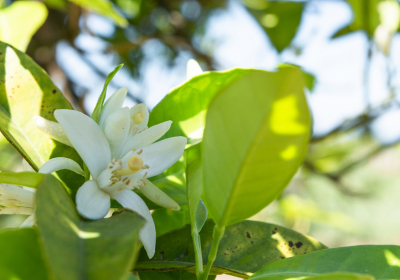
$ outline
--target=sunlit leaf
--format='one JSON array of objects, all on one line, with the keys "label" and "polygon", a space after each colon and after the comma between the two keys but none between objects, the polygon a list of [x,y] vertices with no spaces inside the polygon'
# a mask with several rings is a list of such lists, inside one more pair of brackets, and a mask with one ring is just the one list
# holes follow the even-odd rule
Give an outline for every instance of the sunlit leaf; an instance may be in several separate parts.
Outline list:
[{"label": "sunlit leaf", "polygon": [[[303,256],[298,256],[273,263],[266,266],[253,275],[250,280],[280,280],[308,275],[318,276],[322,274],[331,273],[355,273],[371,275],[377,279],[398,279],[400,272],[400,246],[390,245],[365,245],[358,246],[335,248],[313,252]],[[343,278],[346,279],[360,279],[358,278]],[[360,278],[363,279],[372,279],[370,278]],[[330,279],[337,279],[335,278],[327,278]]]},{"label": "sunlit leaf", "polygon": [[41,181],[45,175],[43,174],[32,172],[17,172],[19,173],[11,172],[0,172],[0,183],[10,184],[29,187],[33,188],[37,188],[38,185]]},{"label": "sunlit leaf", "polygon": [[[59,142],[54,141],[36,127],[33,117],[40,116],[49,120],[55,121],[53,114],[54,110],[59,109],[73,109],[60,91],[53,83],[49,76],[28,56],[12,47],[4,43],[0,42],[0,131],[36,171],[48,160],[55,157],[65,157],[70,158],[79,163],[83,162],[74,149]],[[67,185],[72,192],[76,191],[83,183],[83,177],[70,171],[61,171],[57,173]]]},{"label": "sunlit leaf", "polygon": [[[289,278],[292,280],[375,280],[375,278],[371,276],[367,275],[356,274],[350,273],[332,273],[327,274],[321,274],[317,276],[310,276],[306,275],[301,277]],[[271,278],[274,279],[276,278]],[[283,278],[286,279],[288,278]]]},{"label": "sunlit leaf", "polygon": [[373,36],[374,32],[376,28],[379,24],[379,15],[377,9],[377,4],[383,0],[371,0],[367,1],[361,0],[347,0],[352,10],[353,14],[353,19],[350,25],[343,28],[334,34],[333,37],[338,37],[355,31],[362,30],[366,32],[369,36]]},{"label": "sunlit leaf", "polygon": [[285,2],[281,1],[271,2],[264,4],[264,7],[254,5],[258,1],[244,1],[249,11],[256,19],[260,24],[268,35],[272,43],[279,52],[289,46],[296,33],[302,17],[303,9],[303,4],[295,2]]},{"label": "sunlit leaf", "polygon": [[169,120],[173,121],[171,128],[162,139],[177,136],[184,136],[189,138],[189,142],[195,142],[203,137],[203,132],[205,124],[205,118],[208,106],[215,94],[228,85],[250,72],[252,70],[240,69],[230,70],[232,71],[220,72],[207,72],[193,78],[189,81],[174,89],[159,102],[150,113],[149,123],[149,127],[160,123]]},{"label": "sunlit leaf", "polygon": [[[244,221],[226,228],[224,236],[220,242],[218,254],[211,272],[214,274],[220,274],[224,273],[244,278],[249,278],[248,273],[255,272],[265,265],[285,258],[303,254],[326,248],[326,247],[312,238],[280,226],[260,222],[250,221]],[[157,238],[157,245],[155,254],[153,258],[149,260],[144,249],[141,250],[138,261],[135,267],[136,271],[158,270],[162,271],[180,269],[189,269],[194,272],[195,260],[190,225],[188,225],[180,229],[175,230]],[[203,256],[203,261],[206,261],[211,246],[214,223],[210,220],[208,220],[200,233]]]},{"label": "sunlit leaf", "polygon": [[111,1],[107,0],[69,0],[69,1],[74,3],[89,11],[99,14],[108,18],[121,27],[125,27],[128,25],[128,21],[115,9]]},{"label": "sunlit leaf", "polygon": [[255,214],[272,202],[283,190],[296,172],[303,160],[306,153],[311,132],[311,121],[306,99],[303,92],[304,84],[301,71],[296,67],[285,67],[276,72],[253,70],[224,89],[214,98],[208,110],[207,123],[204,134],[203,148],[204,190],[206,207],[216,223],[221,226],[232,224],[245,219]]},{"label": "sunlit leaf", "polygon": [[20,229],[18,230],[12,230],[0,232],[0,280],[6,280],[19,279],[23,280],[27,279],[32,280],[45,280],[49,279],[46,269],[46,266],[41,246],[38,239],[38,235],[36,229]]},{"label": "sunlit leaf", "polygon": [[130,211],[125,210],[121,213],[114,215],[110,218],[93,221],[82,220],[77,214],[75,206],[60,182],[51,175],[46,175],[39,185],[37,193],[37,204],[36,211],[38,228],[48,261],[50,270],[58,280],[85,279],[91,280],[126,279],[135,260],[138,246],[138,234],[145,221],[142,217]]},{"label": "sunlit leaf", "polygon": [[35,1],[17,1],[5,8],[0,10],[0,41],[7,43],[24,52],[26,49],[33,35],[46,20],[48,12],[46,6],[42,3]]}]

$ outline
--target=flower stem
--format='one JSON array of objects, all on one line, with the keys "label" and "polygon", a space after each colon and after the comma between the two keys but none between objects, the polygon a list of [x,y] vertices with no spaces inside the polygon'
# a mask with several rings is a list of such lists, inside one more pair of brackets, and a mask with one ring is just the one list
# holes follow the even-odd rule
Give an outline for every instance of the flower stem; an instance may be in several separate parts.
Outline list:
[{"label": "flower stem", "polygon": [[214,261],[215,261],[220,241],[222,238],[225,231],[225,227],[224,226],[222,227],[216,224],[214,228],[213,235],[213,240],[209,254],[207,264],[205,269],[201,276],[200,280],[207,280],[212,267]]},{"label": "flower stem", "polygon": [[195,227],[196,226],[192,226],[191,232],[193,243],[195,255],[196,271],[196,273],[197,279],[201,279],[201,275],[203,272],[203,261],[202,256],[201,243],[200,236],[197,231]]}]

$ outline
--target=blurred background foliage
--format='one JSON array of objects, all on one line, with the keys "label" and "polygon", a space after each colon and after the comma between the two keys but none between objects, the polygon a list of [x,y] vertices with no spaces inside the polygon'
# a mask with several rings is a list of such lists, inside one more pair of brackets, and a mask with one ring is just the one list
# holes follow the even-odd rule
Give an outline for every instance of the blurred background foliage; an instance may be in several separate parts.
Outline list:
[{"label": "blurred background foliage", "polygon": [[[236,67],[250,67],[273,70],[283,63],[299,64],[308,75],[307,97],[313,114],[314,132],[308,155],[303,166],[287,189],[278,200],[257,215],[253,219],[274,222],[310,235],[331,247],[370,243],[399,244],[400,221],[400,124],[399,95],[400,37],[397,33],[400,21],[400,3],[395,0],[318,0],[296,1],[245,0],[76,0],[12,1],[0,0],[0,40],[10,43],[29,54],[51,77],[75,108],[87,113],[92,111],[106,76],[117,64],[124,63],[124,67],[111,83],[109,93],[123,85],[129,89],[128,106],[143,101],[151,108],[172,88],[185,81],[186,62],[191,58],[196,59],[204,70],[224,70]],[[1,136],[0,141],[0,171],[22,171],[21,158],[10,144]],[[1,227],[9,227],[17,224],[21,221],[1,216]]]}]

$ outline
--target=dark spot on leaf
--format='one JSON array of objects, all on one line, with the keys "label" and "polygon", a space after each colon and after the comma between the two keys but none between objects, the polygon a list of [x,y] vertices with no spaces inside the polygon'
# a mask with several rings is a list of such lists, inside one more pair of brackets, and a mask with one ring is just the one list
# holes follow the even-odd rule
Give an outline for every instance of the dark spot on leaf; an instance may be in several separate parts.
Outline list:
[{"label": "dark spot on leaf", "polygon": [[274,231],[272,231],[273,236],[276,232]]},{"label": "dark spot on leaf", "polygon": [[284,256],[280,256],[281,259],[285,259],[285,257]]},{"label": "dark spot on leaf", "polygon": [[183,253],[175,259],[177,261],[181,259],[182,259],[182,258],[187,256],[189,252],[188,253],[188,248],[187,248],[185,253]]},{"label": "dark spot on leaf", "polygon": [[0,52],[0,56],[1,55],[4,53]]},{"label": "dark spot on leaf", "polygon": [[250,232],[246,232],[246,237],[250,239],[251,237],[249,233]]},{"label": "dark spot on leaf", "polygon": [[289,241],[289,246],[291,247],[295,246],[294,245],[292,241]]},{"label": "dark spot on leaf", "polygon": [[253,241],[251,241],[251,244],[253,244]]},{"label": "dark spot on leaf", "polygon": [[163,260],[164,252],[165,251],[161,251],[160,254],[160,259]]},{"label": "dark spot on leaf", "polygon": [[54,95],[56,92],[55,88],[52,92]]},{"label": "dark spot on leaf", "polygon": [[298,242],[295,244],[297,248],[300,248],[303,244],[303,243],[299,241],[300,242]]}]

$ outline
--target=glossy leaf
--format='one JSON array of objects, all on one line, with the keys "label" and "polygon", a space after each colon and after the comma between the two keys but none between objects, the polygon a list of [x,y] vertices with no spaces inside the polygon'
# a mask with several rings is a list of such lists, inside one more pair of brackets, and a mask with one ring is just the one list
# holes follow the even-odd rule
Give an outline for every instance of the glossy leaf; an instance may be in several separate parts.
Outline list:
[{"label": "glossy leaf", "polygon": [[50,270],[54,275],[56,279],[93,279],[97,280],[106,279],[126,279],[135,261],[138,244],[138,234],[140,229],[144,224],[144,219],[134,212],[125,210],[120,213],[115,214],[110,218],[93,221],[82,220],[77,214],[75,206],[60,182],[51,175],[46,175],[39,185],[37,193],[37,204],[36,211],[38,228],[48,260]]},{"label": "glossy leaf", "polygon": [[20,186],[24,186],[33,188],[37,188],[38,185],[41,181],[45,175],[43,174],[38,173],[34,172],[17,172],[19,173],[11,172],[0,172],[0,183],[17,185]]},{"label": "glossy leaf", "polygon": [[[276,225],[252,221],[244,221],[231,226],[226,227],[225,233],[220,244],[218,254],[212,270],[212,274],[221,274],[223,273],[244,278],[249,278],[248,273],[255,272],[265,265],[282,259],[288,257],[299,255],[326,248],[326,247],[312,238],[282,227]],[[157,270],[166,271],[166,270],[189,269],[194,273],[195,257],[192,242],[190,224],[180,229],[175,230],[157,238],[157,245],[155,254],[153,258],[149,260],[144,249],[141,250],[138,261],[135,267],[136,271]],[[210,220],[208,220],[200,233],[203,256],[203,261],[205,262],[211,246],[214,223]]]},{"label": "glossy leaf", "polygon": [[193,78],[187,82],[173,90],[162,99],[154,108],[150,114],[149,123],[149,127],[171,119],[173,122],[170,129],[161,139],[177,136],[183,136],[188,137],[189,143],[195,142],[202,138],[205,124],[205,118],[208,106],[215,94],[228,85],[249,73],[252,70],[242,69],[236,69],[231,71],[221,72],[207,72]]},{"label": "glossy leaf", "polygon": [[[54,110],[59,109],[72,109],[71,105],[67,101],[59,90],[53,83],[49,76],[27,55],[4,43],[0,42],[0,131],[5,137],[19,152],[36,171],[48,160],[55,157],[65,157],[70,158],[79,163],[82,162],[76,151],[72,148],[53,140],[37,128],[33,119],[34,116],[40,116],[52,121],[55,121],[53,114]],[[73,193],[83,184],[83,177],[70,171],[60,171],[56,173]]]},{"label": "glossy leaf", "polygon": [[99,118],[101,114],[104,105],[107,89],[107,88],[109,84],[115,75],[119,70],[119,69],[123,67],[123,64],[119,64],[114,70],[108,74],[107,78],[106,78],[104,86],[99,98],[91,116],[92,119],[98,123],[99,122]]},{"label": "glossy leaf", "polygon": [[[140,279],[143,280],[197,280],[196,275],[185,270],[180,270],[176,271],[169,271],[163,272],[153,271],[139,272]],[[217,276],[209,276],[208,279],[210,280],[214,280]]]},{"label": "glossy leaf", "polygon": [[7,43],[24,52],[26,49],[32,37],[39,28],[46,20],[48,12],[46,6],[42,3],[34,1],[18,1],[5,8],[0,10],[0,41]]},{"label": "glossy leaf", "polygon": [[74,3],[89,11],[99,14],[106,17],[111,20],[119,26],[121,27],[125,27],[128,25],[128,21],[115,9],[111,1],[107,0],[69,0],[69,1]]},{"label": "glossy leaf", "polygon": [[179,211],[175,211],[168,209],[164,208],[158,209],[153,211],[152,216],[156,227],[156,231],[157,237],[162,235],[175,229],[180,228],[188,224],[190,224],[190,220],[189,213],[187,205],[183,205]]},{"label": "glossy leaf", "polygon": [[295,36],[302,17],[303,9],[304,5],[302,3],[277,1],[278,2],[270,2],[263,7],[255,7],[245,1],[249,12],[253,15],[263,28],[278,52],[282,52],[287,47],[288,47]]},{"label": "glossy leaf", "polygon": [[296,172],[303,160],[306,153],[311,132],[311,120],[306,99],[303,92],[304,84],[302,73],[297,67],[285,67],[276,72],[253,70],[227,87],[216,96],[210,105],[207,115],[207,125],[205,129],[203,143],[203,158],[205,203],[209,212],[218,225],[223,226],[235,223],[245,219],[255,214],[272,202],[283,190]]},{"label": "glossy leaf", "polygon": [[303,256],[299,256],[272,263],[264,267],[252,276],[250,280],[281,280],[294,277],[311,276],[318,276],[322,274],[333,273],[351,273],[368,274],[378,279],[398,279],[400,272],[400,246],[390,245],[365,245],[361,246],[356,246],[328,249],[317,252],[313,252]]},{"label": "glossy leaf", "polygon": [[20,229],[18,230],[14,230],[4,231],[0,233],[0,252],[1,250],[0,259],[0,280],[9,280],[13,279],[30,280],[45,280],[49,279],[47,274],[45,261],[43,258],[43,254],[42,249],[39,243],[37,231],[34,229]]}]

